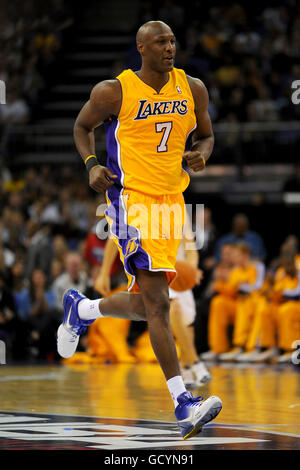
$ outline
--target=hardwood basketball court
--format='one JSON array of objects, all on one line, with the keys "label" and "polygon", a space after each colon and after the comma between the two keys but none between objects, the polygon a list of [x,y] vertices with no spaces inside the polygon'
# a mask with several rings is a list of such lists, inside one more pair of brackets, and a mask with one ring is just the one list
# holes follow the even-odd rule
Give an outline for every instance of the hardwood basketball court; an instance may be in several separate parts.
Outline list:
[{"label": "hardwood basketball court", "polygon": [[161,370],[157,364],[104,364],[100,365],[15,366],[5,365],[0,366],[0,449],[62,449],[133,450],[137,449],[166,450],[272,450],[300,450],[300,381],[299,368],[294,366],[216,364],[209,366],[212,377],[211,382],[193,392],[194,396],[203,395],[205,399],[210,395],[219,395],[223,402],[223,409],[216,419],[206,426],[197,437],[183,442],[174,419],[174,409]]}]

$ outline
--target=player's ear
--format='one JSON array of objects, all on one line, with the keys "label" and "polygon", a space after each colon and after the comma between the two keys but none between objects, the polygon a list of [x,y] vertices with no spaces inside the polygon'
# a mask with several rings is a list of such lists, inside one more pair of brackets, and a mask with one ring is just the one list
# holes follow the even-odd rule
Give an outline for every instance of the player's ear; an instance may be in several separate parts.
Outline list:
[{"label": "player's ear", "polygon": [[137,49],[140,54],[143,55],[144,49],[144,44],[142,42],[138,42],[137,45]]}]

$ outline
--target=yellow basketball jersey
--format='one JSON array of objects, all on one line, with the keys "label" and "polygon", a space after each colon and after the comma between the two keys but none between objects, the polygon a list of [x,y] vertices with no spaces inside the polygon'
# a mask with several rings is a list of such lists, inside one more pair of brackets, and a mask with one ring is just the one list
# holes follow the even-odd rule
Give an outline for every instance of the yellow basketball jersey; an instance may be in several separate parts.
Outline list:
[{"label": "yellow basketball jersey", "polygon": [[273,287],[273,291],[283,291],[287,289],[296,289],[299,283],[299,275],[297,275],[293,277],[289,275],[285,272],[284,268],[281,267],[277,269],[275,276],[275,281]]},{"label": "yellow basketball jersey", "polygon": [[184,169],[184,161],[182,157],[186,147],[189,137],[196,126],[196,117],[194,111],[194,100],[184,70],[174,68],[169,74],[169,79],[159,93],[153,88],[145,83],[130,69],[123,71],[117,78],[120,82],[122,89],[122,103],[118,119],[107,124],[106,130],[107,134],[108,167],[119,176],[119,184],[126,189],[153,195],[172,194],[183,192],[189,184],[189,175]]}]

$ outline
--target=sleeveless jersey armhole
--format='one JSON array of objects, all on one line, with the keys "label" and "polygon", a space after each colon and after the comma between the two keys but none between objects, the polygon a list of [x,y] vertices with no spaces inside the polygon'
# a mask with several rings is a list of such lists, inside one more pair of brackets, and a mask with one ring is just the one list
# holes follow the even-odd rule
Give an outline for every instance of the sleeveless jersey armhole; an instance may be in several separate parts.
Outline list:
[{"label": "sleeveless jersey armhole", "polygon": [[117,78],[115,79],[119,82],[121,90],[121,103],[119,111],[117,116],[116,116],[118,120],[122,112],[124,97],[123,89],[121,81],[120,82],[119,78]]}]

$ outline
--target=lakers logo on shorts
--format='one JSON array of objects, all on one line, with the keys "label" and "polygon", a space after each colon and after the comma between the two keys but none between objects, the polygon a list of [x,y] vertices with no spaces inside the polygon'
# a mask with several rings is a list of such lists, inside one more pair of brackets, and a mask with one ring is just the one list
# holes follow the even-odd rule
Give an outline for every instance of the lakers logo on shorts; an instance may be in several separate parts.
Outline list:
[{"label": "lakers logo on shorts", "polygon": [[137,237],[129,239],[126,247],[126,251],[124,257],[126,258],[136,252],[138,248]]}]

